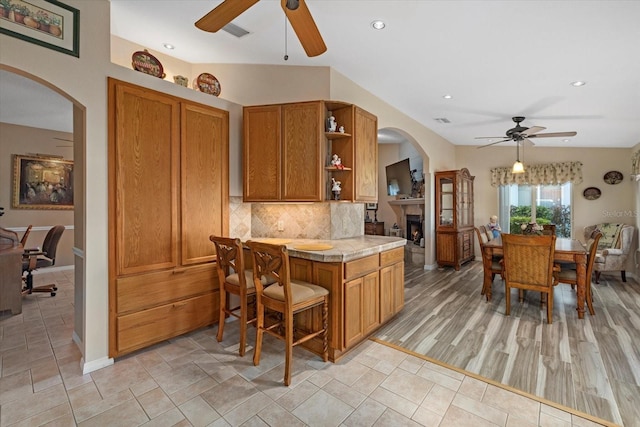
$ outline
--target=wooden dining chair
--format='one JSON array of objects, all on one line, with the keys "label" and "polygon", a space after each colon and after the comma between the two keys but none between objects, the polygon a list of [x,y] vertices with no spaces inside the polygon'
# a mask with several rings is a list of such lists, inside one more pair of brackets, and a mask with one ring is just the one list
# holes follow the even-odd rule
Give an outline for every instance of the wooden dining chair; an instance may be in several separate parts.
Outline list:
[{"label": "wooden dining chair", "polygon": [[[595,312],[592,303],[591,281],[596,253],[599,241],[603,234],[598,231],[588,243],[587,267],[586,268],[585,298],[590,315],[595,315]],[[571,285],[573,290],[577,284],[577,267],[573,264],[563,264],[558,275],[558,281],[561,283],[566,283]]]},{"label": "wooden dining chair", "polygon": [[[477,234],[482,256],[483,266],[484,269],[490,268],[491,274],[492,284],[496,274],[502,274],[502,270],[503,268],[501,262],[502,256],[498,255],[492,256],[491,265],[488,265],[487,261],[484,258],[484,246],[489,240],[487,235],[482,229],[486,227],[481,226],[479,227],[475,227],[476,234]],[[481,291],[481,295],[485,295],[487,291],[484,286]]]},{"label": "wooden dining chair", "polygon": [[556,225],[554,224],[543,224],[542,227],[543,227],[542,234],[545,235],[556,235]]},{"label": "wooden dining chair", "polygon": [[[225,320],[228,315],[238,318],[240,322],[240,331],[239,354],[242,358],[245,354],[247,330],[247,325],[256,321],[255,313],[248,314],[249,300],[255,298],[255,289],[253,271],[245,268],[242,243],[239,239],[210,235],[209,240],[214,243],[217,260],[217,270],[220,293],[219,320],[217,338],[218,343],[222,341],[224,332]],[[239,299],[239,305],[231,306],[229,294],[237,295]]]},{"label": "wooden dining chair", "polygon": [[[305,281],[291,279],[290,272],[289,256],[286,246],[253,241],[246,242],[252,253],[254,282],[256,286],[257,306],[256,337],[253,365],[258,366],[260,361],[263,335],[265,332],[285,342],[285,366],[284,383],[287,387],[291,382],[291,369],[293,353],[293,347],[316,337],[321,337],[323,344],[323,351],[322,358],[325,363],[328,359],[328,341],[327,337],[328,323],[328,309],[329,291],[324,288]],[[315,331],[294,330],[294,314],[321,306],[322,314],[322,320],[320,329]],[[265,310],[269,310],[279,314],[278,319],[265,325]],[[267,278],[274,283],[265,287],[259,278]]]},{"label": "wooden dining chair", "polygon": [[530,236],[503,234],[502,239],[504,257],[503,261],[504,269],[503,276],[505,283],[506,315],[510,315],[511,295],[511,288],[517,288],[521,290],[534,290],[547,296],[547,323],[552,324],[553,302],[553,288],[558,283],[556,275],[560,268],[554,266],[555,243],[556,236],[552,235]]}]

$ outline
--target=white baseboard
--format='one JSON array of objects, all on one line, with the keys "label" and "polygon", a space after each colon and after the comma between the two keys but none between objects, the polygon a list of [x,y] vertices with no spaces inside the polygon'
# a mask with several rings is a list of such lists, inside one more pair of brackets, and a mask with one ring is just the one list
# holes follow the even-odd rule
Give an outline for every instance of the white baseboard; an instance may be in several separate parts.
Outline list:
[{"label": "white baseboard", "polygon": [[437,264],[425,264],[424,266],[424,270],[433,270],[437,268]]},{"label": "white baseboard", "polygon": [[65,266],[60,266],[48,267],[37,270],[33,270],[32,273],[33,275],[44,274],[62,271],[72,270],[74,269],[74,265],[69,265]]},{"label": "white baseboard", "polygon": [[85,363],[84,358],[81,358],[81,362],[80,360],[83,375],[88,374],[99,369],[109,366],[114,364],[114,359],[105,357],[100,359],[93,361]]}]

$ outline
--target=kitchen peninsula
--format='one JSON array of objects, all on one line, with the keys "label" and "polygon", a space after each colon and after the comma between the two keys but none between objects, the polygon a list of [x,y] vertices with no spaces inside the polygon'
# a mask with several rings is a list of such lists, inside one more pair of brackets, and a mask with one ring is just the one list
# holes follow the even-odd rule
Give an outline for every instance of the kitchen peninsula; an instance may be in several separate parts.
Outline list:
[{"label": "kitchen peninsula", "polygon": [[[404,251],[405,239],[396,237],[366,235],[357,237],[333,240],[294,239],[278,238],[255,238],[254,240],[277,244],[285,244],[289,250],[291,274],[291,278],[308,281],[328,289],[330,293],[329,314],[329,359],[334,362],[398,313],[404,305]],[[296,328],[304,330],[316,329],[321,317],[320,309],[316,308],[311,314],[300,313],[296,319]],[[318,354],[322,352],[321,340],[312,340],[304,345],[312,351]],[[323,250],[311,250],[312,247],[324,247]]]}]

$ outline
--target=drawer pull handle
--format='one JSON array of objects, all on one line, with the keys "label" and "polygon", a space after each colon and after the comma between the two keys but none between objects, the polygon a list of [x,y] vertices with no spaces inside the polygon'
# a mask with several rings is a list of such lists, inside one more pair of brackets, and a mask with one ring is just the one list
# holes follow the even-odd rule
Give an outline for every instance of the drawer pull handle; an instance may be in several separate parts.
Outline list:
[{"label": "drawer pull handle", "polygon": [[185,306],[188,304],[185,302],[177,302],[179,303],[175,303],[171,306],[174,308],[180,308]]},{"label": "drawer pull handle", "polygon": [[180,274],[185,272],[187,270],[183,268],[180,269],[175,269],[173,270],[173,274]]}]

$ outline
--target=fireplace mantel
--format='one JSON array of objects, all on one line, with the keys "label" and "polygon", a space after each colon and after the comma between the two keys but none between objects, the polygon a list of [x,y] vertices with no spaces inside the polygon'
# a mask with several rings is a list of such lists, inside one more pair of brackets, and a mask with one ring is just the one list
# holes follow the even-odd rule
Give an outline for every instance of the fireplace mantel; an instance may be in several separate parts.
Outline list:
[{"label": "fireplace mantel", "polygon": [[424,205],[425,201],[425,198],[409,198],[405,199],[391,200],[387,202],[391,205],[397,205],[401,206],[408,205]]}]

